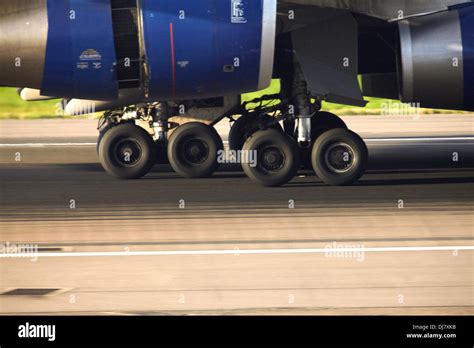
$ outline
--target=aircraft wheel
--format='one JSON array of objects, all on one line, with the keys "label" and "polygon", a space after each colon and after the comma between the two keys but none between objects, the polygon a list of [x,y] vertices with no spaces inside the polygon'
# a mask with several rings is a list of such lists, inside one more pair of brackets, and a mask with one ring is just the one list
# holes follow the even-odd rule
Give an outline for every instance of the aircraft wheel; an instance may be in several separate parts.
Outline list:
[{"label": "aircraft wheel", "polygon": [[311,156],[313,169],[318,177],[327,184],[337,186],[348,185],[358,180],[364,173],[366,169],[368,160],[368,150],[366,145],[360,136],[350,130],[338,128],[326,132],[317,138],[313,146]]},{"label": "aircraft wheel", "polygon": [[[164,141],[160,142],[155,143],[156,150],[156,164],[169,164],[167,152],[167,143]],[[98,139],[96,147],[97,155],[99,155],[99,150],[100,144],[105,134],[112,128],[114,128],[112,126],[108,126],[100,130]]]},{"label": "aircraft wheel", "polygon": [[[260,130],[259,125],[260,122],[272,121],[272,116],[266,115],[262,117],[258,118],[250,114],[251,115],[242,116],[233,124],[229,134],[229,146],[230,150],[241,150],[244,144],[249,137],[256,132]],[[276,124],[270,128],[282,131],[280,124]]]},{"label": "aircraft wheel", "polygon": [[254,156],[257,162],[248,161],[242,164],[243,169],[248,177],[264,186],[272,187],[284,185],[290,181],[296,174],[300,165],[300,151],[295,141],[283,132],[273,129],[255,132],[245,143],[243,147],[243,151],[248,154],[247,157]]},{"label": "aircraft wheel", "polygon": [[182,176],[190,178],[198,178],[210,176],[217,170],[219,165],[218,160],[219,152],[223,150],[223,143],[221,138],[214,128],[205,124],[196,122],[192,122],[183,125],[177,128],[170,137],[168,147],[168,155],[171,166],[176,172]]},{"label": "aircraft wheel", "polygon": [[104,169],[109,173],[121,179],[137,179],[142,177],[148,173],[152,168],[156,160],[156,148],[152,138],[145,130],[132,124],[121,124],[105,132],[99,144],[99,158]]}]

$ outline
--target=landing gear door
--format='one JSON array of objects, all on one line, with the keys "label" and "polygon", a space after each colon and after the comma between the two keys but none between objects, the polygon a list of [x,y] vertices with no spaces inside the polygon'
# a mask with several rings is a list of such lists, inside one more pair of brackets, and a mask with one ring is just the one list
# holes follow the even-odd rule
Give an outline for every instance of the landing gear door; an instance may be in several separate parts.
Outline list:
[{"label": "landing gear door", "polygon": [[328,10],[323,10],[318,9],[320,18],[316,22],[301,29],[292,32],[293,43],[297,57],[309,86],[312,96],[329,102],[360,106],[366,106],[358,81],[358,24],[349,12]]},{"label": "landing gear door", "polygon": [[48,35],[44,73],[44,77],[41,90],[41,95],[58,95],[82,99],[105,100],[117,99],[118,87],[116,72],[116,58],[112,18],[111,0],[47,0],[48,14]]}]

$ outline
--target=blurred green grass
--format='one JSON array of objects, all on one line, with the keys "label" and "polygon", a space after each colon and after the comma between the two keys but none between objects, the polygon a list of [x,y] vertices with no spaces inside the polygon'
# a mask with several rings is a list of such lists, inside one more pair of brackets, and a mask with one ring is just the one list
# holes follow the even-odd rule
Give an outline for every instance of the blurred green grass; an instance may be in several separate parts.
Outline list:
[{"label": "blurred green grass", "polygon": [[[34,119],[71,118],[66,116],[61,115],[61,110],[59,106],[60,100],[55,100],[31,102],[25,102],[19,97],[15,88],[0,87],[0,119]],[[368,106],[364,108],[328,103],[323,103],[323,110],[332,112],[338,115],[381,115],[382,111],[383,105],[389,102],[388,100],[376,98],[365,98],[369,101]],[[269,88],[262,91],[243,95],[243,101],[245,102],[266,94],[273,94],[278,93],[280,89],[280,85],[278,80],[274,80]],[[420,109],[421,114],[450,113],[452,112],[444,110]],[[75,118],[92,118],[97,117],[97,115],[74,117]],[[459,113],[457,110],[453,112]]]},{"label": "blurred green grass", "polygon": [[0,90],[0,119],[30,119],[53,118],[58,118],[58,106],[59,100],[54,100],[34,102],[24,102],[19,96],[15,88],[8,88],[2,87]]}]

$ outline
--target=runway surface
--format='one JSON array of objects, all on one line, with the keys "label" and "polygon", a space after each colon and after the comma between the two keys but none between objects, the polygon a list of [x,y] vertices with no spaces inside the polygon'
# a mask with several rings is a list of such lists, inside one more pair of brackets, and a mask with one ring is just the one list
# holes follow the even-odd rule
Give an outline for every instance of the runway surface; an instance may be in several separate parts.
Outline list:
[{"label": "runway surface", "polygon": [[[125,182],[111,179],[96,162],[94,146],[88,143],[88,133],[82,138],[31,137],[11,137],[0,146],[0,241],[11,246],[26,244],[40,247],[38,253],[30,255],[3,255],[0,262],[0,314],[328,314],[474,314],[474,214],[474,149],[471,129],[460,134],[439,134],[434,138],[420,132],[408,139],[392,132],[390,139],[367,135],[371,161],[370,170],[359,183],[349,187],[327,187],[309,172],[303,172],[289,184],[280,188],[262,188],[250,181],[236,167],[226,166],[211,178],[194,180],[180,178],[165,166],[159,166],[143,180]],[[57,289],[46,297],[19,289]],[[17,153],[21,154],[22,161],[11,160]]]}]

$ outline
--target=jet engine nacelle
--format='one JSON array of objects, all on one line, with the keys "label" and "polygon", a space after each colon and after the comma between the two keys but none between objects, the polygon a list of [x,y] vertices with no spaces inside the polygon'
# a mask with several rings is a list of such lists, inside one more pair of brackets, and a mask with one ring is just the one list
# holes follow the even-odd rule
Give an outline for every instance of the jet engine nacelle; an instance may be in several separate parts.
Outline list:
[{"label": "jet engine nacelle", "polygon": [[424,107],[460,110],[474,110],[474,6],[462,8],[421,17],[406,20],[399,22],[400,42],[400,86],[401,98],[403,102],[418,103]]},{"label": "jet engine nacelle", "polygon": [[0,85],[38,89],[42,95],[69,98],[100,100],[114,100],[120,97],[122,89],[140,89],[145,100],[173,100],[203,98],[239,94],[264,88],[270,84],[272,78],[275,36],[277,0],[69,0],[10,0],[0,8],[0,64]]},{"label": "jet engine nacelle", "polygon": [[276,0],[203,0],[199,1],[179,0],[142,0],[143,30],[149,77],[149,93],[151,98],[179,99],[216,96],[216,91],[221,95],[237,94],[266,88],[272,79],[276,20]]}]

